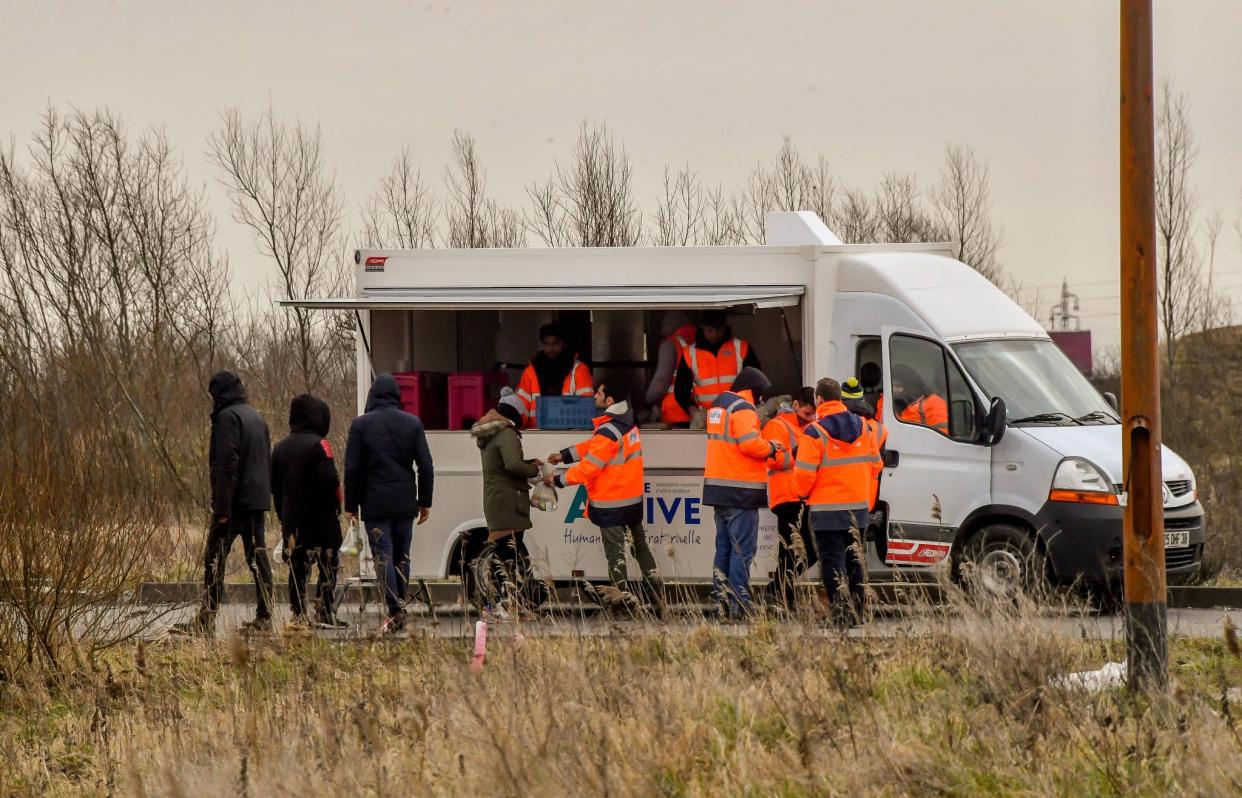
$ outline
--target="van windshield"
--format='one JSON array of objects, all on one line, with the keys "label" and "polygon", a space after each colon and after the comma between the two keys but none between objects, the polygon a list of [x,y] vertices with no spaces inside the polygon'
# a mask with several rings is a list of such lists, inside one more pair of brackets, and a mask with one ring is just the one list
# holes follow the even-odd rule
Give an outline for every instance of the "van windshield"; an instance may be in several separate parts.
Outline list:
[{"label": "van windshield", "polygon": [[968,373],[989,396],[1002,398],[1006,404],[1008,423],[1016,425],[1049,425],[1064,426],[1119,423],[1119,417],[1101,395],[1053,342],[1046,340],[993,340],[957,344],[953,348]]}]

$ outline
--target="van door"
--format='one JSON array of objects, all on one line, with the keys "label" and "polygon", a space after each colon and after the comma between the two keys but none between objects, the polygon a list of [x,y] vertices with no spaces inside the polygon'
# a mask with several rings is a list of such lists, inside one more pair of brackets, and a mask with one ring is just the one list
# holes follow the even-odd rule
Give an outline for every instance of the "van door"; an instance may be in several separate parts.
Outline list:
[{"label": "van door", "polygon": [[947,347],[923,333],[891,327],[882,328],[884,397],[883,420],[887,430],[886,461],[880,488],[880,499],[888,508],[886,564],[930,566],[944,561],[958,529],[973,510],[990,503],[991,450],[978,442],[983,410],[959,363]]}]

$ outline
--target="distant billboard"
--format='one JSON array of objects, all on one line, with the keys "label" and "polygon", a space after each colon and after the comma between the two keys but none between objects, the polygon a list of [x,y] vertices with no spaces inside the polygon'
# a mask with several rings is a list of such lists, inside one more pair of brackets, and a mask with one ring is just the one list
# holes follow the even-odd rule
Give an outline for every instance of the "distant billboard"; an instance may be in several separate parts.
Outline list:
[{"label": "distant billboard", "polygon": [[1050,331],[1049,334],[1052,339],[1069,358],[1080,371],[1087,375],[1093,372],[1092,339],[1090,330],[1066,330],[1064,331]]}]

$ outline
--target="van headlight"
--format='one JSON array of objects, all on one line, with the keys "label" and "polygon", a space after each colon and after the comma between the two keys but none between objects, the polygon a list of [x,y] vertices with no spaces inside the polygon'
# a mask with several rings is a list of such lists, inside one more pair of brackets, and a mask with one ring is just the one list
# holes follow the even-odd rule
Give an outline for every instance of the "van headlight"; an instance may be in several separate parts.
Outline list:
[{"label": "van headlight", "polygon": [[1118,496],[1110,480],[1099,467],[1087,460],[1080,458],[1065,458],[1057,467],[1049,493],[1049,501],[1072,502],[1111,505],[1119,505]]}]

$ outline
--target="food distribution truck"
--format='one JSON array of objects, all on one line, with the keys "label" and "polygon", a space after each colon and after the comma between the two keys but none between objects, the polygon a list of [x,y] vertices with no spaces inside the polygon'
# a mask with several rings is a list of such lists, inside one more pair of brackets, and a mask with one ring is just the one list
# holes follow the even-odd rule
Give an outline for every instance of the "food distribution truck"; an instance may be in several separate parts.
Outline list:
[{"label": "food distribution truck", "polygon": [[[480,457],[466,417],[447,418],[434,393],[448,390],[436,375],[486,374],[492,403],[500,383],[515,384],[536,347],[539,326],[556,320],[599,382],[624,389],[643,420],[651,417],[643,399],[658,346],[674,329],[705,309],[726,310],[733,335],[749,341],[777,393],[790,393],[827,375],[842,380],[874,362],[883,375],[868,397],[883,389],[888,436],[878,509],[882,520],[866,536],[867,568],[872,579],[904,578],[971,561],[975,580],[989,590],[1007,593],[1038,580],[1107,582],[1120,579],[1125,488],[1121,462],[1121,428],[1115,400],[1096,391],[1035,320],[999,289],[957,258],[953,244],[844,245],[810,212],[769,214],[765,246],[418,250],[361,250],[355,253],[356,293],[347,297],[282,300],[285,305],[348,311],[357,319],[357,410],[362,413],[372,377],[387,372],[421,376],[428,436],[437,474],[431,521],[416,528],[412,552],[413,578],[459,577],[485,542]],[[669,582],[705,582],[711,579],[714,536],[712,509],[701,504],[705,432],[643,424],[646,529],[659,566]],[[554,512],[532,511],[534,528],[525,536],[537,577],[559,583],[608,579],[600,533],[584,516],[585,492],[579,487],[564,491]],[[1166,563],[1170,578],[1186,577],[1200,567],[1205,524],[1191,469],[1167,447],[1163,451]],[[893,375],[912,372],[950,409],[947,430],[898,419]],[[526,456],[544,458],[589,436],[585,430],[528,430],[523,437]],[[775,518],[765,511],[751,579],[763,583],[774,575],[777,541]]]}]

